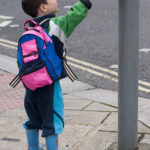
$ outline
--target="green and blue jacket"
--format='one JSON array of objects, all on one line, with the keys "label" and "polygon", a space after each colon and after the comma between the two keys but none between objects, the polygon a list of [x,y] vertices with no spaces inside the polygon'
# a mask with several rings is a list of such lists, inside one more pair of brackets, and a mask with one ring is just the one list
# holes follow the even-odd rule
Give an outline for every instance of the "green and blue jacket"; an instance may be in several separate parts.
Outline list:
[{"label": "green and blue jacket", "polygon": [[[38,89],[35,91],[26,90],[25,101],[25,107],[29,120],[24,123],[24,127],[26,128],[33,129],[42,129],[42,136],[45,137],[51,135],[57,135],[61,133],[62,133],[64,125],[64,106],[62,93],[59,81],[55,82],[54,83],[54,84]],[[80,0],[80,1],[74,4],[71,9],[65,16],[55,17],[55,15],[51,14],[50,14],[33,19],[42,26],[52,37],[55,44],[55,48],[57,53],[60,58],[63,58],[65,52],[67,47],[67,41],[69,37],[75,29],[82,21],[87,15],[88,11],[88,9],[90,9],[92,5],[90,1],[88,0]],[[64,70],[64,76],[68,76],[68,70],[66,67]]]}]

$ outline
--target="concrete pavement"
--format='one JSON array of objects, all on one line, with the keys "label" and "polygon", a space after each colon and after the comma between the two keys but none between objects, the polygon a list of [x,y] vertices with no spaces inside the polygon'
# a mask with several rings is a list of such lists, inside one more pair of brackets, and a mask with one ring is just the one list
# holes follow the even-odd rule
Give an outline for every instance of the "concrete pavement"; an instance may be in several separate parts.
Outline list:
[{"label": "concrete pavement", "polygon": [[[59,140],[59,149],[62,150],[117,150],[117,139],[118,133],[117,129],[118,119],[118,96],[117,92],[96,88],[90,85],[76,81],[72,83],[69,79],[65,79],[61,81],[65,106],[65,113],[66,123],[63,134],[60,135]],[[7,85],[17,72],[16,59],[8,57],[9,56],[0,55],[0,150],[27,150],[27,145],[26,140],[25,131],[22,127],[22,123],[27,119],[23,106],[24,88],[21,83],[14,90]],[[138,134],[139,150],[150,150],[150,100],[139,97],[139,111]],[[40,138],[40,142],[44,145],[45,150],[45,142],[43,138]]]}]

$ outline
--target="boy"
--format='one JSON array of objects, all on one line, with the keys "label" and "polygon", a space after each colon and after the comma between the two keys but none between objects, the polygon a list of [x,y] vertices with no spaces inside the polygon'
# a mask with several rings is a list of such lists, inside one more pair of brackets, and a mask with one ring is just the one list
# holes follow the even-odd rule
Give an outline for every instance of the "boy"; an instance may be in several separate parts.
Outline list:
[{"label": "boy", "polygon": [[[36,91],[31,91],[28,89],[26,89],[25,99],[24,106],[25,104],[25,109],[29,119],[23,125],[26,130],[27,137],[29,150],[39,150],[39,137],[38,139],[39,129],[43,130],[42,131],[42,137],[46,137],[46,144],[47,150],[57,150],[57,144],[56,140],[58,135],[63,132],[64,122],[64,107],[61,88],[60,87],[59,81],[52,84],[35,90]],[[74,30],[79,23],[86,17],[88,10],[92,5],[92,0],[81,0],[72,6],[71,10],[65,15],[57,18],[54,14],[58,11],[58,7],[57,0],[22,0],[22,8],[29,16],[33,17],[35,21],[43,27],[52,37],[54,41],[56,52],[61,59],[66,48],[66,42],[68,38]],[[68,72],[64,72],[64,76],[66,76]],[[32,26],[32,24],[29,25]]]}]

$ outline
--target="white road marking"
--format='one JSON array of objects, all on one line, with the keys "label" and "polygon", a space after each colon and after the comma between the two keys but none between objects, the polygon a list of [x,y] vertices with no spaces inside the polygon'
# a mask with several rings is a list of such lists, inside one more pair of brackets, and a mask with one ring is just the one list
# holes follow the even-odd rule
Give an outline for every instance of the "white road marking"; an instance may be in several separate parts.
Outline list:
[{"label": "white road marking", "polygon": [[145,81],[139,80],[139,84],[147,86],[150,86],[150,83]]},{"label": "white road marking", "polygon": [[65,9],[71,9],[73,7],[71,6],[64,6]]},{"label": "white road marking", "polygon": [[80,65],[75,64],[71,62],[68,62],[68,64],[74,67],[88,72],[98,76],[103,77],[110,80],[115,81],[113,82],[118,82],[118,79],[112,77],[107,75],[93,70],[82,66]]},{"label": "white road marking", "polygon": [[21,26],[17,24],[12,24],[14,25],[9,25],[11,28],[15,28]]},{"label": "white road marking", "polygon": [[11,23],[13,21],[11,21],[7,20],[9,21],[4,21],[0,23],[0,27],[5,27]]},{"label": "white road marking", "polygon": [[142,52],[150,52],[150,48],[143,48],[138,51]]},{"label": "white road marking", "polygon": [[74,62],[87,66],[98,70],[112,74],[116,76],[118,76],[118,73],[109,69],[98,66],[84,61],[80,60],[67,56],[67,59]]},{"label": "white road marking", "polygon": [[[74,67],[88,72],[98,76],[103,77],[103,78],[108,79],[117,83],[118,83],[118,79],[112,77],[107,75],[93,70],[82,66],[80,64],[80,66],[76,64],[69,62],[68,63],[68,64]],[[139,90],[145,92],[150,93],[150,89],[145,88],[140,86],[138,86]]]},{"label": "white road marking", "polygon": [[111,65],[109,68],[116,69],[118,69],[118,65],[116,64]]},{"label": "white road marking", "polygon": [[13,49],[18,49],[14,46],[13,46],[6,44],[0,42],[0,46],[1,46]]},{"label": "white road marking", "polygon": [[[0,37],[0,42],[5,42],[3,43],[10,44],[16,46],[18,46],[18,43],[16,42],[10,41],[5,39],[1,39]],[[15,47],[16,49],[18,48],[16,47]]]},{"label": "white road marking", "polygon": [[6,16],[0,15],[0,19],[13,19],[15,17],[10,16]]},{"label": "white road marking", "polygon": [[[67,56],[67,59],[73,62],[83,65],[96,69],[101,71],[109,73],[116,76],[117,78],[118,76],[118,72],[113,71],[106,68],[105,68],[98,66],[97,66],[93,64],[88,63],[84,61],[79,60],[71,57]],[[150,88],[150,83],[145,81],[139,80],[139,84],[146,86],[149,86]]]}]

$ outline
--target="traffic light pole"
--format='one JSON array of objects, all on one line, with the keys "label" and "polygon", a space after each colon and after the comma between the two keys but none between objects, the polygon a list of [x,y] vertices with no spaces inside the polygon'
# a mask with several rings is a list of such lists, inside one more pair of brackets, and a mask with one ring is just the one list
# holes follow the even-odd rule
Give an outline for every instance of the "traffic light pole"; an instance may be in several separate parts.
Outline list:
[{"label": "traffic light pole", "polygon": [[138,147],[137,143],[138,123],[138,58],[139,42],[138,38],[139,30],[139,0],[119,0],[119,93],[118,97],[119,99],[119,110],[118,133],[118,150],[134,150]]}]

